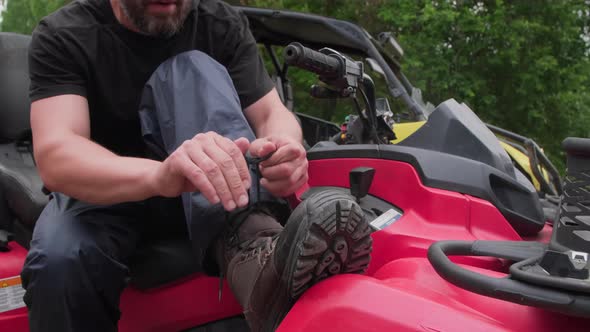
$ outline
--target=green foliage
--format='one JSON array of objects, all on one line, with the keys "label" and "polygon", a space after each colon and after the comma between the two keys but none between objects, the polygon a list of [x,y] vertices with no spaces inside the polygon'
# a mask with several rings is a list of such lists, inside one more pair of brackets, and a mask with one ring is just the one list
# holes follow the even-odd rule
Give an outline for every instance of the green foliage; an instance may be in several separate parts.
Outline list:
[{"label": "green foliage", "polygon": [[379,14],[379,19],[388,24],[396,33],[407,52],[405,71],[414,84],[424,89],[426,98],[436,102],[451,98],[465,102],[486,121],[536,139],[558,165],[562,165],[561,142],[566,136],[590,137],[590,92],[588,88],[590,81],[589,45],[581,36],[588,33],[588,4],[584,1],[540,1],[534,4],[524,1],[405,1],[387,2]]},{"label": "green foliage", "polygon": [[[229,3],[309,12],[356,22],[372,33],[383,31],[393,31],[406,52],[403,67],[405,74],[415,86],[423,90],[424,97],[435,105],[450,98],[466,103],[485,121],[532,138],[544,147],[551,159],[563,169],[563,156],[559,145],[566,136],[590,137],[590,9],[590,0],[542,0],[534,1],[478,0],[228,0]],[[30,33],[40,18],[58,8],[69,0],[8,0],[0,30]],[[316,81],[312,74],[293,70],[291,78],[295,87],[297,110],[339,122],[353,109],[345,101],[331,102],[307,99],[308,87]]]},{"label": "green foliage", "polygon": [[0,31],[11,32],[16,32],[26,34],[30,34],[38,23],[43,17],[61,7],[71,0],[8,0],[5,9],[2,13],[2,22],[0,26]]},{"label": "green foliage", "polygon": [[307,11],[353,21],[361,25],[371,32],[393,31],[406,52],[403,67],[405,73],[413,84],[423,90],[424,97],[435,105],[450,98],[466,103],[485,121],[534,139],[544,148],[551,159],[562,169],[564,157],[559,146],[566,136],[590,137],[590,48],[588,40],[590,33],[590,7],[587,0],[560,1],[542,0],[532,3],[528,1],[420,0],[333,0],[329,1],[311,0],[242,0],[241,4]]},{"label": "green foliage", "polygon": [[[368,0],[364,1],[350,0],[309,0],[305,1],[293,0],[233,0],[228,2],[232,4],[266,8],[283,9],[306,12],[353,21],[360,17],[367,17],[376,18],[378,13],[380,0]],[[339,123],[343,122],[347,115],[355,113],[354,106],[351,100],[346,99],[340,100],[317,100],[309,97],[309,90],[311,85],[317,83],[317,76],[296,68],[290,68],[289,77],[293,86],[296,111],[305,113]],[[378,92],[382,92],[377,96],[386,97],[386,88],[385,81],[377,76],[372,76],[377,84]],[[380,24],[377,20],[371,20],[362,24],[368,30],[375,26],[370,21]],[[271,63],[267,61],[268,69],[273,70]],[[278,49],[277,56],[281,54],[282,50]]]}]

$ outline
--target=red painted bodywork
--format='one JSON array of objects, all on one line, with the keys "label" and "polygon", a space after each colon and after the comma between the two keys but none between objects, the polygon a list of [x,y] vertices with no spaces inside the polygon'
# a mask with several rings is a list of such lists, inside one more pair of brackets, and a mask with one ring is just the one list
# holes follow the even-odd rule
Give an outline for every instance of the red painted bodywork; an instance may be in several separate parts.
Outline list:
[{"label": "red painted bodywork", "polygon": [[[348,176],[350,170],[360,166],[373,167],[376,171],[370,193],[399,207],[405,213],[401,219],[384,229],[373,234],[374,246],[371,264],[367,275],[342,275],[325,280],[308,290],[294,306],[279,328],[279,332],[302,331],[518,331],[588,331],[590,320],[571,317],[478,295],[458,288],[441,279],[426,259],[427,248],[436,240],[522,240],[498,210],[487,201],[459,193],[425,187],[411,164],[394,161],[370,159],[329,159],[311,161],[309,186],[332,186],[349,187]],[[222,302],[218,302],[218,279],[198,275],[145,293],[128,287],[121,298],[122,319],[119,325],[121,331],[176,331],[238,314],[240,309],[226,285]],[[501,277],[508,267],[507,263],[499,259],[466,257],[454,260],[488,275]],[[0,253],[0,278],[18,275],[27,251],[13,243],[13,250],[7,253]],[[22,309],[0,314],[0,331],[27,331],[26,311]],[[527,240],[549,241],[551,227],[547,226],[538,236]],[[298,199],[291,199],[294,205]]]},{"label": "red painted bodywork", "polygon": [[[221,303],[218,297],[219,279],[202,275],[195,275],[168,285],[147,291],[140,291],[130,287],[123,292],[121,299],[121,308],[122,314],[119,326],[120,332],[176,332],[217,320],[241,314],[241,309],[228,287],[225,283]],[[19,245],[13,242],[10,251],[6,253],[0,253],[0,279],[19,275],[26,256],[26,250]],[[0,313],[0,331],[21,332],[28,331],[28,325],[26,308]]]}]

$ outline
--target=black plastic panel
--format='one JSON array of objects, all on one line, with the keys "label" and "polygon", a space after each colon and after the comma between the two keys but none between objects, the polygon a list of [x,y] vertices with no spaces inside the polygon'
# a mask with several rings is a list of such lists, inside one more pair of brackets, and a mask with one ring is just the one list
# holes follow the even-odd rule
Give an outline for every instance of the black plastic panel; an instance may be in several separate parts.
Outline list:
[{"label": "black plastic panel", "polygon": [[[339,145],[332,142],[327,143],[321,142],[309,149],[307,156],[309,160],[314,160],[338,158],[375,158],[379,159],[381,156],[381,150],[379,145],[369,144]],[[394,151],[396,155],[394,160],[409,161],[411,159],[415,159],[412,155],[401,151],[398,153]]]},{"label": "black plastic panel", "polygon": [[437,107],[423,126],[406,139],[398,144],[446,153],[480,161],[509,175],[515,177],[514,167],[510,158],[490,129],[466,105],[457,103],[453,98],[446,101]]}]

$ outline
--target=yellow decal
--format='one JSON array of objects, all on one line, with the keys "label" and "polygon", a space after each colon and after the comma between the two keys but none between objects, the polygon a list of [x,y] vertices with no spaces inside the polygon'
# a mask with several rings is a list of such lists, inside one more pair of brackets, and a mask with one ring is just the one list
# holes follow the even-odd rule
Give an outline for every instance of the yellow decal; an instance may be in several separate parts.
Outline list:
[{"label": "yellow decal", "polygon": [[24,304],[23,297],[25,292],[22,286],[22,282],[20,276],[17,276],[4,279],[0,279],[0,313],[9,311],[25,307],[25,302]]},{"label": "yellow decal", "polygon": [[19,276],[15,276],[17,277],[13,277],[5,279],[0,279],[0,288],[3,288],[11,286],[16,286],[16,285],[20,286],[22,283],[21,277]]}]

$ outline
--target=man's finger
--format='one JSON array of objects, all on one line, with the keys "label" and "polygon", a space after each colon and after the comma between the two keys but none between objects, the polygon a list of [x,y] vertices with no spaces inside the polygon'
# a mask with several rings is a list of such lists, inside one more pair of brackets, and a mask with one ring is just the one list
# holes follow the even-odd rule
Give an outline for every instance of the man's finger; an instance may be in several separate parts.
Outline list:
[{"label": "man's finger", "polygon": [[192,148],[187,151],[190,159],[201,169],[215,189],[216,194],[218,195],[225,209],[229,211],[235,209],[237,205],[234,200],[231,192],[228,186],[224,175],[221,170],[221,167],[207,155],[203,149],[198,149]]},{"label": "man's finger", "polygon": [[274,143],[265,138],[261,138],[263,139],[258,139],[253,142],[250,146],[250,152],[252,156],[257,157],[263,157],[268,155],[276,151],[278,146]]},{"label": "man's finger", "polygon": [[175,157],[174,168],[187,179],[193,185],[186,188],[195,187],[211,204],[217,204],[220,202],[220,198],[217,194],[215,189],[207,177],[203,172],[190,158],[186,153],[178,153]]},{"label": "man's finger", "polygon": [[246,138],[242,137],[234,141],[234,143],[238,146],[243,156],[249,150],[250,146],[250,142]]},{"label": "man's finger", "polygon": [[[224,151],[224,148],[217,144],[225,140],[221,137],[213,136],[210,140],[206,140],[206,144],[204,144],[203,149],[208,156],[217,164],[223,175],[226,185],[230,192],[233,200],[228,203],[227,209],[232,210],[237,206],[242,207],[246,206],[248,202],[248,198],[244,184],[244,180],[242,179],[234,158]],[[231,153],[235,155],[235,158],[244,158],[238,148],[236,148]]]},{"label": "man's finger", "polygon": [[[208,156],[219,166],[225,182],[225,186],[223,186],[220,181],[219,185],[224,188],[227,186],[233,199],[227,203],[227,209],[232,210],[239,206],[242,207],[248,205],[248,196],[244,185],[244,181],[241,177],[234,159],[228,154],[224,150],[221,146],[217,145],[217,140],[213,139],[202,148]],[[238,149],[237,156],[242,156],[241,152]]]},{"label": "man's finger", "polygon": [[303,171],[303,168],[299,168],[297,173],[292,178],[288,178],[284,180],[276,181],[270,181],[265,178],[261,180],[261,185],[271,193],[279,197],[283,197],[287,196],[291,194],[297,190],[306,183],[308,178],[307,173]]},{"label": "man's finger", "polygon": [[293,142],[292,144],[288,144],[280,147],[269,159],[261,163],[262,167],[267,167],[275,165],[279,165],[279,164],[288,162],[302,157],[304,153],[304,149]]},{"label": "man's finger", "polygon": [[290,177],[297,168],[297,163],[294,161],[291,161],[283,163],[277,165],[273,165],[269,167],[263,167],[265,166],[260,167],[261,169],[261,175],[266,179],[270,181],[282,180]]},{"label": "man's finger", "polygon": [[[228,154],[233,160],[245,190],[249,189],[251,185],[251,179],[249,169],[245,159],[244,154],[246,150],[242,150],[238,145],[239,144],[245,145],[246,143],[249,147],[249,142],[245,139],[245,143],[241,140],[242,139],[235,141],[239,143],[237,144],[226,138],[219,136],[214,137],[214,139],[217,144],[222,148],[224,152]],[[242,205],[238,203],[238,205]]]}]

